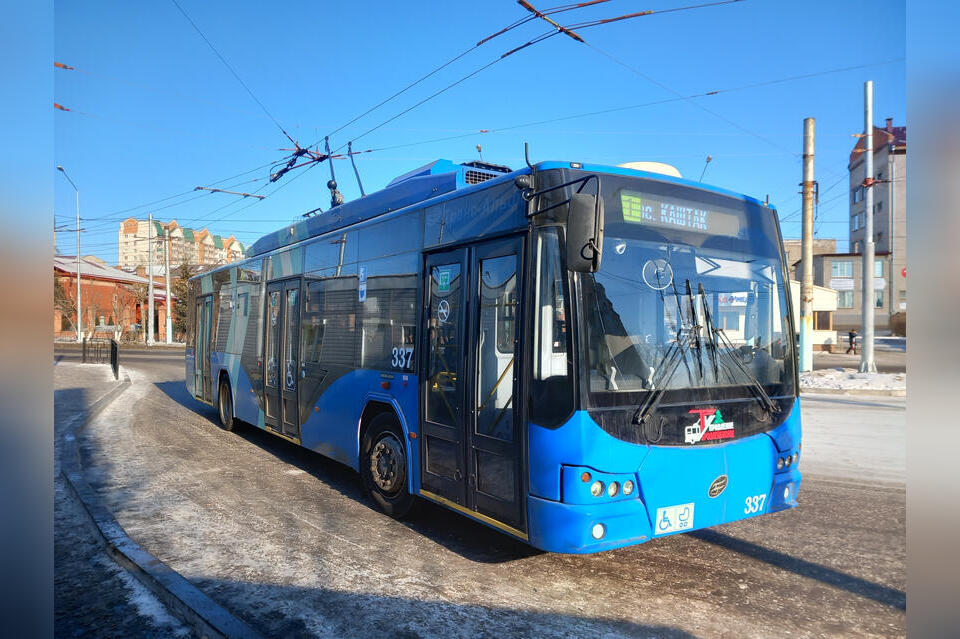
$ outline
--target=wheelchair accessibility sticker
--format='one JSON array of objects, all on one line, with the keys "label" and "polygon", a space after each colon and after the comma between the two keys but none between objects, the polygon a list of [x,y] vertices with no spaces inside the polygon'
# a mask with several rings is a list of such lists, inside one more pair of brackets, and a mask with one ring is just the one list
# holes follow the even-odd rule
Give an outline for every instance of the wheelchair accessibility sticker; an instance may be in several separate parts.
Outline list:
[{"label": "wheelchair accessibility sticker", "polygon": [[654,525],[654,534],[658,535],[692,529],[694,520],[694,503],[686,503],[657,509],[656,518]]}]

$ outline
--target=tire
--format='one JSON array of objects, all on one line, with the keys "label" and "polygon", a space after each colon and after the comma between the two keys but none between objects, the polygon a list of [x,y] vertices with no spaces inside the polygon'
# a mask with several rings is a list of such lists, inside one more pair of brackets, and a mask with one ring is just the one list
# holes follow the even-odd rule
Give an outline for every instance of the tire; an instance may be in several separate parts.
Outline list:
[{"label": "tire", "polygon": [[399,422],[393,412],[383,412],[374,417],[365,431],[361,444],[360,471],[364,489],[380,510],[394,518],[401,518],[409,513],[415,502],[415,497],[407,491],[407,452]]},{"label": "tire", "polygon": [[225,379],[220,382],[218,405],[219,426],[224,430],[229,431],[235,431],[237,426],[237,420],[235,419],[230,387],[229,382]]}]

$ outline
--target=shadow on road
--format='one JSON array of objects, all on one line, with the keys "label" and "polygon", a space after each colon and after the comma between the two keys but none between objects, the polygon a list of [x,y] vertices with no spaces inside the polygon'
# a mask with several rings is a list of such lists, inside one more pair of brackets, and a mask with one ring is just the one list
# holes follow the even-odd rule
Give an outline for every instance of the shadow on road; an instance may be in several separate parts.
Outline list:
[{"label": "shadow on road", "polygon": [[[538,555],[543,552],[463,516],[425,500],[420,500],[412,512],[399,523],[469,560],[484,563],[503,563]],[[271,434],[262,429],[241,422],[234,434],[269,453],[278,459],[309,474],[329,487],[375,512],[381,517],[388,517],[374,507],[362,490],[359,474],[347,466]],[[218,419],[216,409],[191,397],[182,381],[165,381],[154,384],[172,400],[216,424]]]},{"label": "shadow on road", "polygon": [[[202,579],[193,580],[207,592],[215,592],[217,598],[228,603],[249,624],[267,636],[299,637],[320,636],[343,637],[366,637],[375,635],[395,639],[418,639],[424,637],[495,636],[534,637],[553,636],[576,637],[652,637],[676,639],[696,636],[670,626],[644,624],[607,618],[499,607],[326,589]],[[264,601],[299,601],[316,614],[307,621],[293,615],[283,615],[274,608],[255,605]]]},{"label": "shadow on road", "polygon": [[903,591],[876,583],[818,564],[805,560],[721,533],[711,529],[704,529],[689,534],[695,538],[756,559],[807,578],[813,579],[889,606],[904,610],[906,606],[906,595]]}]

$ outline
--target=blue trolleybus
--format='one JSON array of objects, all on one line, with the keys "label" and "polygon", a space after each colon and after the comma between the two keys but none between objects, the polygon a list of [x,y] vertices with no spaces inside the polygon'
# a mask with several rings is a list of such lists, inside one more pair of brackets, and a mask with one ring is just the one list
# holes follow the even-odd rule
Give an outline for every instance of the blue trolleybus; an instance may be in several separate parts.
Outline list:
[{"label": "blue trolleybus", "polygon": [[372,500],[387,514],[402,517],[419,497],[440,504],[547,551],[582,554],[619,547],[797,506],[801,430],[792,313],[776,210],[761,201],[691,181],[626,168],[549,161],[514,171],[495,165],[438,161],[394,179],[386,188],[268,234],[252,245],[245,259],[191,278],[185,385],[196,398],[218,408],[221,425],[229,431],[239,419],[354,468]]}]

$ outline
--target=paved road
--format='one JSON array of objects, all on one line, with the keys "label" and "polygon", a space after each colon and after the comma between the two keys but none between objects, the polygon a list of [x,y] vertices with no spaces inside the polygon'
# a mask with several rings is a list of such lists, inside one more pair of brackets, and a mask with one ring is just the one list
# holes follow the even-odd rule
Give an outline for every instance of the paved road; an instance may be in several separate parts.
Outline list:
[{"label": "paved road", "polygon": [[805,398],[807,433],[802,466],[806,473],[799,509],[597,555],[573,556],[542,553],[433,505],[424,504],[418,516],[401,523],[375,512],[361,494],[358,477],[344,467],[251,427],[229,434],[215,427],[213,410],[192,400],[184,390],[181,358],[158,357],[149,362],[127,361],[134,383],[91,428],[81,444],[91,484],[101,491],[119,520],[133,538],[263,633],[276,636],[434,637],[463,636],[901,636],[905,633],[905,492],[901,442],[906,423],[902,400],[831,397]]}]

